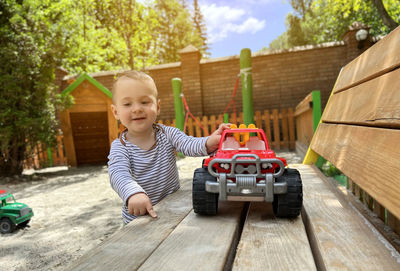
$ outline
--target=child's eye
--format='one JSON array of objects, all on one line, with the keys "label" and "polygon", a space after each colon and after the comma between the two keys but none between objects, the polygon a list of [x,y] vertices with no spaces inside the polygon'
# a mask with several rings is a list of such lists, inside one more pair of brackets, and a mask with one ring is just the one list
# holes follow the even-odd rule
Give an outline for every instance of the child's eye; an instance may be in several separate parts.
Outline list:
[{"label": "child's eye", "polygon": [[151,102],[147,101],[142,101],[142,104],[149,104]]},{"label": "child's eye", "polygon": [[130,103],[124,103],[123,106],[130,106]]}]

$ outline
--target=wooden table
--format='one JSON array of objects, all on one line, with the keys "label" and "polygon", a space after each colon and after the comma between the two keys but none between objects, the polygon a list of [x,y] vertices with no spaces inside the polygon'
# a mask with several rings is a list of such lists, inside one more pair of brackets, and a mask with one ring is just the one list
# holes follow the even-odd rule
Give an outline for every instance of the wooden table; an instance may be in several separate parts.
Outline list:
[{"label": "wooden table", "polygon": [[154,219],[147,216],[138,218],[120,230],[70,266],[71,270],[241,270],[400,270],[400,255],[356,209],[339,195],[331,184],[312,166],[292,165],[300,170],[303,181],[304,195],[304,208],[301,216],[295,219],[279,219],[274,217],[270,204],[258,203],[221,202],[217,216],[199,216],[192,211],[191,181],[184,181],[180,190],[166,198],[154,207],[159,217]]}]

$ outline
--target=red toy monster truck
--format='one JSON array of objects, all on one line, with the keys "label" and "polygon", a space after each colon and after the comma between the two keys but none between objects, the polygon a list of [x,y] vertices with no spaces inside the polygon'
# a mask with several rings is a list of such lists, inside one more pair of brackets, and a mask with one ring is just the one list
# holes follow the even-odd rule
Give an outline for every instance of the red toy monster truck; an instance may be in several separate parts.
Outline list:
[{"label": "red toy monster truck", "polygon": [[193,181],[193,207],[195,213],[206,215],[216,215],[218,208],[218,201],[257,201],[272,202],[275,215],[279,217],[298,217],[302,208],[302,182],[299,172],[295,169],[287,168],[286,160],[275,156],[274,151],[270,149],[264,131],[251,124],[248,129],[242,124],[238,130],[235,125],[231,125],[231,129],[225,130],[222,135],[217,152],[212,156],[204,160],[202,168],[195,169]]}]

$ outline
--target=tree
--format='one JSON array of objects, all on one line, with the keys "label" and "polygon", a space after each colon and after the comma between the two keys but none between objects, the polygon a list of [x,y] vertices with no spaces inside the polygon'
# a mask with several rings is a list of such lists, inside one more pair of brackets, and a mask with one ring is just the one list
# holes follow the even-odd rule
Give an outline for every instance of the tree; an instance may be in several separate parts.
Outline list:
[{"label": "tree", "polygon": [[204,22],[203,16],[201,12],[200,7],[197,0],[194,0],[194,4],[193,21],[194,25],[195,37],[200,37],[202,43],[200,47],[198,48],[203,55],[203,56],[208,57],[209,55],[208,51],[209,49],[207,42],[207,33],[206,26]]},{"label": "tree", "polygon": [[0,14],[2,14],[0,22],[0,69],[0,175],[5,176],[19,174],[23,171],[22,163],[30,154],[33,146],[40,141],[49,145],[54,142],[57,124],[55,115],[56,107],[65,103],[60,96],[54,93],[54,71],[58,64],[63,51],[59,32],[54,31],[54,22],[44,10],[51,5],[49,1],[21,1],[9,0],[0,2]]},{"label": "tree", "polygon": [[393,20],[393,19],[388,13],[382,1],[383,0],[372,0],[373,3],[377,9],[378,12],[383,22],[390,30],[394,30],[399,24]]},{"label": "tree", "polygon": [[[378,10],[372,1],[377,2],[386,7],[388,16],[396,21],[400,21],[400,2],[397,0],[371,0],[367,1],[359,0],[354,0],[350,1],[344,0],[291,0],[291,4],[294,10],[294,14],[288,14],[286,21],[287,30],[285,34],[287,38],[282,48],[287,48],[300,45],[311,44],[316,44],[324,42],[340,40],[342,36],[353,22],[357,21],[370,26],[370,35],[384,35],[390,32],[392,28],[388,26],[391,23],[385,23],[388,19],[384,17],[383,13]],[[276,46],[277,42],[271,42],[270,46]]]},{"label": "tree", "polygon": [[180,3],[175,0],[157,0],[153,7],[158,16],[160,24],[158,28],[159,37],[157,42],[159,50],[158,55],[161,63],[165,63],[178,61],[180,57],[178,51],[190,44],[198,48],[203,48],[203,40],[198,32],[193,30],[193,23],[188,10],[184,9]]}]

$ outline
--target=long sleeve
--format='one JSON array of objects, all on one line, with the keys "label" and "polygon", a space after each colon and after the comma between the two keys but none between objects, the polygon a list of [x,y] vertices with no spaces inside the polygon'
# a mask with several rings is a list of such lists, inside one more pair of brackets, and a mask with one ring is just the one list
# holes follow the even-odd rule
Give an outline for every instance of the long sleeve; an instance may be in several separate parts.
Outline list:
[{"label": "long sleeve", "polygon": [[173,127],[163,126],[166,134],[170,142],[174,147],[176,151],[180,152],[187,156],[205,156],[209,154],[207,154],[206,143],[208,137],[196,137],[188,136],[178,129]]},{"label": "long sleeve", "polygon": [[144,189],[138,184],[134,178],[131,170],[129,156],[128,151],[125,146],[122,145],[120,141],[117,139],[112,142],[110,153],[108,157],[108,168],[111,186],[118,194],[126,205],[129,197],[134,194],[142,192],[145,193]]}]

